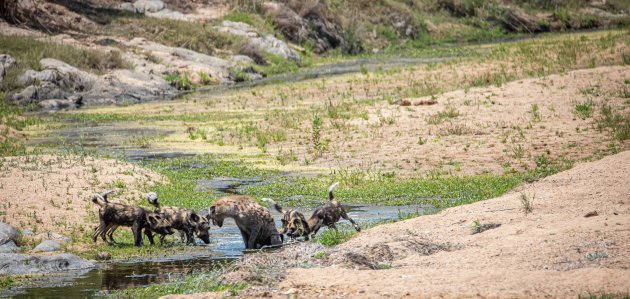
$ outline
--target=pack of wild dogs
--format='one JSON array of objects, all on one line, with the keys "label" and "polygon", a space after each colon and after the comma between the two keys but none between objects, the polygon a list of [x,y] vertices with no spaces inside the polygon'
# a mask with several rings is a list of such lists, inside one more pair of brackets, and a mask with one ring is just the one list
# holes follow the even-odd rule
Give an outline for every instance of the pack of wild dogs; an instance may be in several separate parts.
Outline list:
[{"label": "pack of wild dogs", "polygon": [[336,224],[342,218],[350,221],[356,230],[360,232],[360,226],[352,219],[348,215],[344,207],[334,198],[333,190],[339,183],[335,183],[328,188],[328,201],[316,209],[308,219],[303,213],[293,209],[285,209],[269,198],[262,199],[267,202],[275,209],[282,214],[281,229],[277,229],[273,218],[269,210],[250,197],[241,195],[222,197],[209,207],[207,215],[201,215],[197,212],[192,210],[173,206],[163,206],[159,203],[157,194],[153,192],[147,193],[147,200],[154,210],[109,201],[108,197],[114,191],[108,191],[93,195],[91,201],[99,206],[99,224],[92,237],[95,244],[99,236],[105,242],[111,244],[116,243],[112,235],[119,226],[130,227],[134,237],[134,245],[142,247],[144,234],[148,238],[150,243],[154,245],[154,234],[160,235],[160,243],[164,243],[165,236],[180,232],[181,240],[187,244],[195,244],[195,237],[199,238],[206,244],[210,243],[210,223],[221,228],[226,218],[232,218],[239,229],[246,249],[257,249],[267,246],[279,246],[284,243],[285,235],[292,239],[302,237],[307,241],[318,232],[323,226],[337,230]]}]

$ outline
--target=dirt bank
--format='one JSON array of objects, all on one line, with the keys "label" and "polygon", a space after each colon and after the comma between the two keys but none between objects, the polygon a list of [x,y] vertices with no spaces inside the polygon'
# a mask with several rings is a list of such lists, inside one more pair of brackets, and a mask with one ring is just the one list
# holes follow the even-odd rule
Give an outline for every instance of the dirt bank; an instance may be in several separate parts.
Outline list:
[{"label": "dirt bank", "polygon": [[[284,278],[276,287],[262,291],[257,286],[241,293],[246,297],[271,296],[280,298],[292,293],[302,298],[322,296],[364,298],[389,297],[423,298],[428,297],[460,298],[465,297],[498,297],[521,298],[544,297],[576,297],[580,295],[607,293],[627,294],[630,289],[630,197],[626,183],[630,180],[630,150],[595,162],[581,164],[570,170],[521,187],[517,190],[499,198],[449,209],[437,214],[381,226],[363,232],[346,243],[327,251],[326,256],[320,259],[304,257],[314,245],[305,244],[303,249],[289,249],[283,253],[257,257],[263,260],[273,260],[283,255],[285,264],[294,265],[285,272]],[[501,226],[472,235],[475,221],[479,221],[477,228],[496,224]],[[533,201],[533,208],[530,214],[525,214],[522,195]],[[190,296],[194,298],[210,298],[221,294],[208,293]]]},{"label": "dirt bank", "polygon": [[141,198],[140,189],[161,179],[159,175],[130,164],[110,159],[103,159],[81,156],[39,155],[35,156],[9,157],[0,159],[0,220],[21,229],[29,229],[35,233],[53,232],[76,236],[80,236],[87,231],[91,232],[93,228],[98,222],[95,205],[87,200],[94,192],[114,187],[119,193],[115,200],[126,201],[134,201]]}]

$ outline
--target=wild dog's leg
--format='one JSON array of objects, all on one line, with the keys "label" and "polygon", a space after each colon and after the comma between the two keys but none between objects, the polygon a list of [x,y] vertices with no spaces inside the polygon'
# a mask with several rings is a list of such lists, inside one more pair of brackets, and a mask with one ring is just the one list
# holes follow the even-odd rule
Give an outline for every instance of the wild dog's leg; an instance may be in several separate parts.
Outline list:
[{"label": "wild dog's leg", "polygon": [[163,245],[164,241],[166,235],[160,235],[160,244]]},{"label": "wild dog's leg", "polygon": [[184,230],[186,240],[186,244],[189,245],[194,245],[195,241],[194,240],[194,234],[192,228],[188,227],[186,227],[185,232]]},{"label": "wild dog's leg", "polygon": [[107,236],[109,240],[110,243],[114,244],[116,243],[114,239],[113,240],[113,235],[114,231],[118,228],[118,225],[112,224],[109,225],[107,229]]},{"label": "wild dog's leg", "polygon": [[154,239],[153,234],[151,230],[147,228],[145,228],[144,231],[145,234],[149,240],[150,244],[152,245],[156,244],[154,242]]},{"label": "wild dog's leg", "polygon": [[134,245],[139,247],[142,246],[143,240],[143,238],[140,224],[138,222],[134,222],[134,223],[131,228],[134,236]]},{"label": "wild dog's leg", "polygon": [[340,214],[342,218],[347,220],[351,222],[357,232],[360,232],[361,230],[360,226],[351,218],[348,216],[344,208],[342,207],[340,207],[341,212]]},{"label": "wild dog's leg", "polygon": [[333,224],[328,225],[329,230],[330,228],[334,229],[336,233],[338,233],[338,229],[335,223],[331,223]]},{"label": "wild dog's leg", "polygon": [[101,232],[105,230],[107,226],[104,221],[101,220],[98,227],[96,229],[93,235],[92,240],[93,238],[93,243],[97,244],[97,239]]},{"label": "wild dog's leg", "polygon": [[250,230],[250,234],[248,240],[246,244],[246,248],[249,249],[256,249],[256,243],[258,235],[260,231],[260,228],[258,224],[256,224],[252,226]]}]

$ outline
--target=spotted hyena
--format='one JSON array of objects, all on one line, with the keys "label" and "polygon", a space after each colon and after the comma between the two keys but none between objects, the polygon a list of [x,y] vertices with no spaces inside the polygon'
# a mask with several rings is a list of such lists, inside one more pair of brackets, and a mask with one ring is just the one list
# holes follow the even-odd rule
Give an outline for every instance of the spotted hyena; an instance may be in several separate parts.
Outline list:
[{"label": "spotted hyena", "polygon": [[164,234],[172,233],[171,223],[159,214],[140,207],[136,207],[119,203],[110,203],[107,198],[109,194],[113,193],[112,191],[94,194],[91,199],[93,203],[99,205],[99,225],[96,229],[92,238],[95,244],[99,234],[104,242],[110,243],[105,236],[109,233],[110,241],[114,240],[111,235],[118,226],[123,226],[130,227],[134,236],[134,245],[141,246],[143,242],[142,231],[148,237],[151,244],[154,244],[153,236],[153,232]]},{"label": "spotted hyena", "polygon": [[304,236],[307,241],[310,235],[315,235],[321,227],[326,226],[336,230],[336,223],[342,218],[351,222],[356,230],[360,232],[360,227],[352,218],[348,216],[345,209],[334,197],[333,190],[337,187],[339,183],[335,183],[328,188],[328,202],[322,206],[318,207],[313,213],[310,218],[306,219],[303,214],[296,210],[286,210],[270,199],[262,199],[271,203],[277,211],[283,214],[282,225],[279,233],[286,234],[292,238]]},{"label": "spotted hyena", "polygon": [[218,199],[209,209],[209,216],[214,225],[222,227],[225,218],[233,218],[241,233],[246,249],[257,249],[267,245],[280,245],[283,241],[283,237],[278,232],[275,226],[274,220],[270,212],[251,198],[246,196],[229,196]]},{"label": "spotted hyena", "polygon": [[[147,194],[147,199],[151,205],[155,206],[155,212],[158,213],[163,214],[172,225],[174,229],[179,230],[182,235],[182,242],[185,239],[186,244],[194,244],[194,238],[195,234],[206,244],[210,244],[209,233],[209,219],[192,210],[171,206],[163,206],[158,202],[158,198],[156,192],[151,192]],[[165,235],[161,235],[160,240],[163,241]]]}]

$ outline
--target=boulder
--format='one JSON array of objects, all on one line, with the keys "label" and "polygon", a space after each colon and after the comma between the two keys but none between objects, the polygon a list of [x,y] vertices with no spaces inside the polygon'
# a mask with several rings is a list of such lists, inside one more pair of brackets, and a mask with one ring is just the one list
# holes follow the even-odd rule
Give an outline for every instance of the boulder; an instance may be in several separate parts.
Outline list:
[{"label": "boulder", "polygon": [[91,269],[96,267],[96,263],[94,261],[86,260],[75,255],[66,253],[46,256],[34,256],[26,254],[8,253],[0,253],[0,275],[38,274],[74,270]]},{"label": "boulder", "polygon": [[33,250],[33,252],[48,252],[57,251],[61,249],[61,245],[57,242],[52,240],[46,240],[37,245]]},{"label": "boulder", "polygon": [[41,233],[36,235],[35,238],[50,240],[58,241],[63,243],[67,243],[72,242],[72,239],[66,236],[56,233],[52,232],[48,232],[46,233]]},{"label": "boulder", "polygon": [[0,245],[3,245],[11,241],[15,241],[15,240],[18,235],[18,230],[12,226],[9,225],[2,222],[0,222]]},{"label": "boulder", "polygon": [[20,250],[20,249],[13,240],[8,242],[2,245],[0,245],[0,253],[10,253],[19,252]]},{"label": "boulder", "polygon": [[67,99],[51,99],[45,100],[38,102],[38,106],[42,109],[47,110],[67,110],[74,109],[78,108],[82,106],[82,96],[72,96]]},{"label": "boulder", "polygon": [[6,73],[6,70],[15,64],[15,59],[10,56],[11,55],[4,54],[0,54],[0,82],[1,84]]},{"label": "boulder", "polygon": [[133,3],[133,6],[135,10],[135,12],[140,13],[154,13],[159,11],[165,9],[165,3],[159,0],[138,0]]},{"label": "boulder", "polygon": [[253,27],[248,24],[240,22],[223,21],[221,25],[215,28],[220,32],[245,37],[248,39],[248,43],[262,51],[277,55],[289,60],[300,61],[301,59],[298,53],[292,49],[283,41],[278,39],[271,34],[262,36]]},{"label": "boulder", "polygon": [[128,70],[115,70],[102,77],[102,80],[98,80],[95,85],[89,93],[84,93],[82,103],[88,105],[121,104],[129,104],[164,99],[169,99],[177,96],[177,90],[160,76],[144,74]]}]

